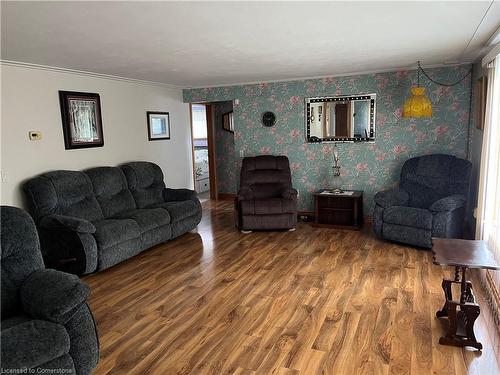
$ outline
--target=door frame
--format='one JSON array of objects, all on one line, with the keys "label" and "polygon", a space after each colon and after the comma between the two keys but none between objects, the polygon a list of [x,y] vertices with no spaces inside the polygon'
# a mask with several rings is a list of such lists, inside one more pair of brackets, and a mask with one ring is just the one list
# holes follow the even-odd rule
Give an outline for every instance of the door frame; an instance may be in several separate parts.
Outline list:
[{"label": "door frame", "polygon": [[211,200],[218,200],[216,165],[215,136],[214,130],[214,118],[213,107],[211,103],[203,102],[199,102],[197,103],[189,103],[189,104],[191,135],[192,160],[193,172],[193,185],[195,189],[196,187],[195,153],[192,108],[194,104],[204,105],[206,109],[207,135],[207,142],[209,165],[209,173],[210,195]]}]

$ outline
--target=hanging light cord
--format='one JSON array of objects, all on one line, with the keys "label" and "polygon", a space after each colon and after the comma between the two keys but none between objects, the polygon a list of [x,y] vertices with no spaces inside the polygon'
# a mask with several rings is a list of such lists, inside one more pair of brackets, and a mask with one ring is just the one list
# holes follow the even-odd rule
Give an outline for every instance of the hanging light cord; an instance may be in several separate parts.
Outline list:
[{"label": "hanging light cord", "polygon": [[461,78],[455,82],[450,84],[446,83],[439,82],[431,78],[424,70],[421,66],[420,61],[418,61],[418,71],[421,71],[426,77],[428,79],[432,82],[438,85],[445,86],[449,87],[457,85],[470,75],[471,75],[472,71],[472,68]]}]

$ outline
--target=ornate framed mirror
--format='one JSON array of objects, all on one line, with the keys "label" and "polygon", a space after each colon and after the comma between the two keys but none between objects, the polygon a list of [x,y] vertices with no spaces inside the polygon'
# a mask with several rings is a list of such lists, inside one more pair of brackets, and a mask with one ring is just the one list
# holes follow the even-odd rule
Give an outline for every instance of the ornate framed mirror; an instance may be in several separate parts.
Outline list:
[{"label": "ornate framed mirror", "polygon": [[376,94],[362,94],[358,95],[314,97],[305,99],[306,138],[307,142],[313,143],[322,142],[373,142],[375,139]]}]

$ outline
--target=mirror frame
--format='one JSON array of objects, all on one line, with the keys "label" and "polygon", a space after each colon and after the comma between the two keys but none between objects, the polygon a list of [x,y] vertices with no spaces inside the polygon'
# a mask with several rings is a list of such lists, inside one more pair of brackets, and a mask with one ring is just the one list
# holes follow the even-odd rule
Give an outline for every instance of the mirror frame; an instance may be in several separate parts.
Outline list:
[{"label": "mirror frame", "polygon": [[[375,140],[375,127],[376,105],[376,93],[371,94],[349,95],[314,97],[305,99],[305,106],[306,142],[309,143],[334,142],[342,143],[349,142],[368,142],[373,143]],[[310,103],[325,102],[345,101],[347,100],[370,100],[370,114],[369,137],[355,138],[354,137],[348,138],[336,137],[324,138],[310,137]]]}]

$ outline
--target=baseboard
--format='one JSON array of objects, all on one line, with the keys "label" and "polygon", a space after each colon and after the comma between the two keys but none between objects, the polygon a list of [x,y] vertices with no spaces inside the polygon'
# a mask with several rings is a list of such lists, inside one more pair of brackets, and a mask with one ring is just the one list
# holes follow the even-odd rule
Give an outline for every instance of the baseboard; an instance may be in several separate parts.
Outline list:
[{"label": "baseboard", "polygon": [[218,200],[234,200],[236,198],[236,194],[234,193],[218,193]]}]

